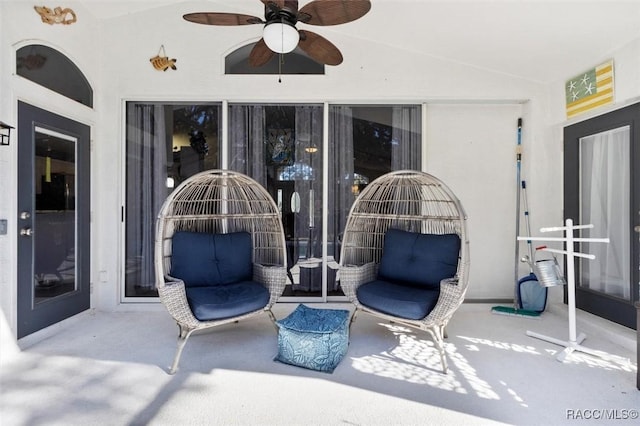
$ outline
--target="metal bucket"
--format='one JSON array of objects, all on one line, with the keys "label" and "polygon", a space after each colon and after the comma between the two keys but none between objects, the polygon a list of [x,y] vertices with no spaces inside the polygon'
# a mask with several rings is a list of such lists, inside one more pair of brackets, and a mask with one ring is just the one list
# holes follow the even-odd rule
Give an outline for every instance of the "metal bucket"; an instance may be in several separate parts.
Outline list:
[{"label": "metal bucket", "polygon": [[550,287],[560,285],[566,285],[566,282],[563,276],[556,258],[554,257],[550,259],[537,260],[534,265],[535,273],[541,286],[546,287]]}]

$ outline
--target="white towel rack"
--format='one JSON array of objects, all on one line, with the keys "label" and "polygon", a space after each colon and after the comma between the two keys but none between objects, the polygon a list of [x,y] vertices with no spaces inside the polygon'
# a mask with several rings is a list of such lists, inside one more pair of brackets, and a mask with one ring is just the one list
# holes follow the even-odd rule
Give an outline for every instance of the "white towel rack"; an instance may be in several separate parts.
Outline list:
[{"label": "white towel rack", "polygon": [[518,240],[537,241],[561,241],[566,243],[566,250],[560,250],[545,248],[540,250],[567,255],[567,287],[569,326],[569,340],[565,341],[530,331],[526,331],[526,335],[546,341],[566,348],[557,356],[557,360],[563,362],[567,356],[576,351],[582,352],[596,356],[604,356],[603,352],[597,351],[586,347],[580,344],[586,339],[585,333],[576,334],[575,281],[574,258],[579,257],[594,260],[595,256],[591,254],[580,253],[574,251],[574,242],[597,242],[610,243],[609,238],[574,238],[574,230],[581,229],[593,228],[593,224],[585,225],[573,225],[573,219],[566,219],[565,226],[541,228],[540,232],[547,232],[564,231],[565,237],[517,237]]}]

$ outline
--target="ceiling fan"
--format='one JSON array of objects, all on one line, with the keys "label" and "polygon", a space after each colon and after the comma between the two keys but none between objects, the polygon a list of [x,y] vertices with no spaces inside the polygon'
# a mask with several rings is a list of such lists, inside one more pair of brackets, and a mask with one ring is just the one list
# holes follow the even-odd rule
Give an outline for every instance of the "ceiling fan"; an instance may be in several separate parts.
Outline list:
[{"label": "ceiling fan", "polygon": [[275,53],[281,54],[291,52],[298,46],[315,61],[328,65],[337,65],[343,62],[341,51],[327,39],[313,32],[296,28],[296,23],[300,22],[311,25],[322,26],[337,25],[353,21],[365,15],[371,8],[370,0],[313,0],[298,10],[298,0],[260,0],[265,6],[265,19],[249,15],[232,13],[204,12],[184,14],[183,18],[188,21],[200,24],[223,26],[232,26],[258,24],[264,24],[263,36],[254,46],[249,56],[249,64],[254,67],[259,67],[267,63]]}]

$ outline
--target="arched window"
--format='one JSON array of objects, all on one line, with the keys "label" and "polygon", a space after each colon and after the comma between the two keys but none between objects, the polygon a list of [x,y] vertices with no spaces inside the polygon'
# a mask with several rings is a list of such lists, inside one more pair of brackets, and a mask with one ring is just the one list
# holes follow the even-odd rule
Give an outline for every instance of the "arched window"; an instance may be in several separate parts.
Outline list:
[{"label": "arched window", "polygon": [[49,89],[92,108],[93,104],[93,91],[85,76],[80,70],[70,59],[60,52],[44,45],[32,44],[18,49],[16,56],[16,70],[17,74]]},{"label": "arched window", "polygon": [[251,43],[235,50],[225,57],[225,74],[280,74],[284,75],[289,74],[325,74],[325,66],[315,61],[305,54],[301,49],[297,48],[292,52],[282,55],[282,63],[279,65],[280,55],[274,54],[272,58],[264,65],[259,67],[251,67],[248,62],[249,55],[255,44]]}]

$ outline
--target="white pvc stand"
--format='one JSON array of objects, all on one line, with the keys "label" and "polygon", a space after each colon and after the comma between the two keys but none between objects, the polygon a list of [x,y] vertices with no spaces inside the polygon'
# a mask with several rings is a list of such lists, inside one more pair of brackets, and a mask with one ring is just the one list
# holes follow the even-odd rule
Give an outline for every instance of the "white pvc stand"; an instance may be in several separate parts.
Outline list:
[{"label": "white pvc stand", "polygon": [[567,255],[567,269],[566,273],[567,277],[568,314],[569,320],[569,340],[565,341],[529,331],[525,332],[528,336],[547,341],[566,348],[557,356],[557,361],[564,361],[566,357],[575,351],[579,351],[596,356],[602,356],[602,352],[590,349],[580,345],[586,338],[585,333],[576,334],[575,280],[574,261],[575,256],[595,260],[595,255],[574,252],[574,242],[597,242],[610,243],[609,238],[574,238],[574,231],[580,229],[593,228],[593,224],[585,225],[573,225],[572,219],[566,219],[566,226],[560,227],[541,228],[539,232],[565,231],[565,237],[517,237],[518,240],[536,241],[559,241],[566,242],[566,250],[560,250],[545,248],[540,250]]}]

